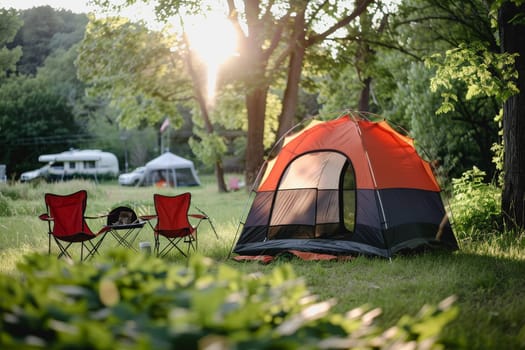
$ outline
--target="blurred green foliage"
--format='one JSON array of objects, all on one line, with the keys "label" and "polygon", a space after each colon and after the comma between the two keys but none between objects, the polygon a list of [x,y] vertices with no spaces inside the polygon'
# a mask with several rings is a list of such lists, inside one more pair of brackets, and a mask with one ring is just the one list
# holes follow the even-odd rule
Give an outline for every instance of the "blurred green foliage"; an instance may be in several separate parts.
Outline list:
[{"label": "blurred green foliage", "polygon": [[115,250],[101,259],[81,264],[37,254],[27,256],[19,266],[17,275],[0,275],[0,344],[5,348],[41,348],[54,349],[79,348],[102,349],[158,349],[173,348],[196,349],[208,348],[221,349],[289,349],[352,348],[373,349],[423,345],[427,349],[440,348],[438,337],[441,329],[455,318],[458,310],[452,306],[453,298],[449,298],[438,305],[425,307],[415,317],[405,316],[395,326],[385,330],[374,325],[374,318],[381,313],[379,309],[357,308],[345,314],[338,314],[330,311],[336,300],[320,301],[309,292],[304,282],[297,278],[290,264],[278,265],[266,274],[250,274],[196,255],[184,265],[177,265],[145,255],[133,255],[125,251]]}]

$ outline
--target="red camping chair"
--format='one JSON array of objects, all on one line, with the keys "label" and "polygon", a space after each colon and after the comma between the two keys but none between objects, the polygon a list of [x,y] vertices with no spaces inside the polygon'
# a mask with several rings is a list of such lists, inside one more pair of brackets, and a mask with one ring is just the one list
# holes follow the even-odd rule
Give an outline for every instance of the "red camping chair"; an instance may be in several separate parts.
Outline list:
[{"label": "red camping chair", "polygon": [[[197,251],[197,228],[203,220],[209,220],[209,218],[205,213],[197,214],[188,214],[191,200],[191,193],[184,193],[176,196],[167,196],[158,194],[154,194],[154,203],[156,215],[141,216],[140,219],[147,220],[154,232],[155,240],[154,250],[157,256],[163,257],[175,248],[185,257],[189,254],[190,248]],[[160,250],[160,236],[165,237],[169,242]],[[189,220],[190,217],[199,220],[194,227]],[[179,246],[184,243],[187,244],[186,254]],[[157,222],[155,226],[152,225],[150,220],[157,218]]]},{"label": "red camping chair", "polygon": [[[49,243],[48,254],[51,254],[51,237],[53,237],[60,250],[59,258],[63,256],[72,258],[68,250],[74,243],[81,243],[81,261],[85,260],[94,255],[97,251],[105,236],[104,234],[95,244],[92,240],[109,230],[105,225],[98,233],[93,233],[87,224],[85,218],[94,218],[84,216],[87,202],[87,192],[82,190],[68,195],[61,195],[46,193],[45,198],[47,213],[41,214],[39,218],[48,223],[49,232]],[[84,247],[88,252],[84,259]]]}]

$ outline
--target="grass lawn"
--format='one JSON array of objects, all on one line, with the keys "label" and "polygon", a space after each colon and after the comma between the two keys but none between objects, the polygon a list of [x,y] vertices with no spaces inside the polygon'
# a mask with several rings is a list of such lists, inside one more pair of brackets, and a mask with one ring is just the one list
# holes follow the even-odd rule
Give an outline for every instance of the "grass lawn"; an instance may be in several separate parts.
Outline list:
[{"label": "grass lawn", "polygon": [[[443,330],[443,338],[451,344],[451,348],[482,349],[525,349],[525,239],[502,235],[483,242],[460,241],[461,250],[452,254],[436,253],[412,256],[398,257],[391,260],[359,257],[347,262],[307,262],[282,258],[269,265],[254,263],[239,263],[227,258],[236,238],[240,219],[246,215],[250,199],[246,191],[219,194],[212,176],[205,176],[201,187],[171,189],[121,187],[114,183],[95,184],[91,182],[76,181],[60,184],[30,184],[0,185],[0,273],[16,274],[16,265],[24,254],[37,251],[47,254],[48,244],[47,225],[36,217],[45,211],[43,196],[46,192],[66,194],[81,189],[88,190],[87,215],[93,215],[108,212],[111,208],[121,205],[132,206],[138,214],[154,214],[152,193],[175,194],[190,190],[192,194],[192,204],[210,215],[220,237],[218,241],[207,224],[203,223],[199,230],[199,250],[202,254],[246,272],[268,272],[277,264],[292,264],[297,275],[304,279],[312,292],[322,300],[334,298],[338,301],[334,311],[342,312],[364,305],[382,308],[382,314],[376,321],[383,326],[392,325],[404,315],[414,315],[426,304],[436,304],[450,295],[457,296],[458,318]],[[135,243],[142,241],[153,242],[152,230],[146,226]],[[102,253],[115,244],[109,236],[101,248]],[[105,222],[101,219],[88,222],[95,231]],[[180,257],[170,256],[165,259],[171,262],[184,262]]]}]

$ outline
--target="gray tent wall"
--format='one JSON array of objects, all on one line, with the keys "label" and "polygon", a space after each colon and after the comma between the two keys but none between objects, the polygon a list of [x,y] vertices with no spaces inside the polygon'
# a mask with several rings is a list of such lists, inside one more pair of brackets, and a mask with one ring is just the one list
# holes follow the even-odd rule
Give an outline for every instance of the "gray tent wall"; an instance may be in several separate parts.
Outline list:
[{"label": "gray tent wall", "polygon": [[180,157],[170,152],[166,152],[158,157],[150,161],[145,165],[146,169],[140,185],[150,185],[154,184],[160,180],[164,180],[171,186],[196,186],[200,185],[200,181],[194,167],[194,163],[190,160]]}]

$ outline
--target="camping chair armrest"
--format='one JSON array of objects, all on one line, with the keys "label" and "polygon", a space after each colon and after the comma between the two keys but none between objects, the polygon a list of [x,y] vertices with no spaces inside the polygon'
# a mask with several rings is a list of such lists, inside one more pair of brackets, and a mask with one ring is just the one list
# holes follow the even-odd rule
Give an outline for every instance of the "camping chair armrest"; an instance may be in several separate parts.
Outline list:
[{"label": "camping chair armrest", "polygon": [[106,216],[84,216],[85,219],[97,219],[105,217]]},{"label": "camping chair armrest", "polygon": [[157,215],[144,215],[137,217],[141,220],[147,221],[157,218]]},{"label": "camping chair armrest", "polygon": [[48,221],[49,222],[54,220],[53,217],[49,216],[49,214],[45,213],[40,215],[39,214],[39,219],[44,221]]},{"label": "camping chair armrest", "polygon": [[194,218],[202,220],[204,219],[208,219],[208,216],[200,214],[188,214],[188,216]]},{"label": "camping chair armrest", "polygon": [[138,217],[139,221],[140,220],[146,221],[151,228],[155,231],[154,225],[151,222],[151,220],[157,218],[157,217],[156,213],[155,215],[143,215]]},{"label": "camping chair armrest", "polygon": [[188,216],[199,220],[196,226],[197,227],[199,226],[203,219],[204,220],[208,220],[209,225],[210,224],[213,231],[217,239],[219,239],[219,237],[211,220],[208,215],[207,215],[199,209],[198,208],[196,209],[202,212],[202,214],[188,214]]},{"label": "camping chair armrest", "polygon": [[109,216],[109,214],[105,214],[106,213],[102,214],[99,214],[94,216],[90,215],[85,215],[84,218],[89,219],[97,219],[104,218]]}]

